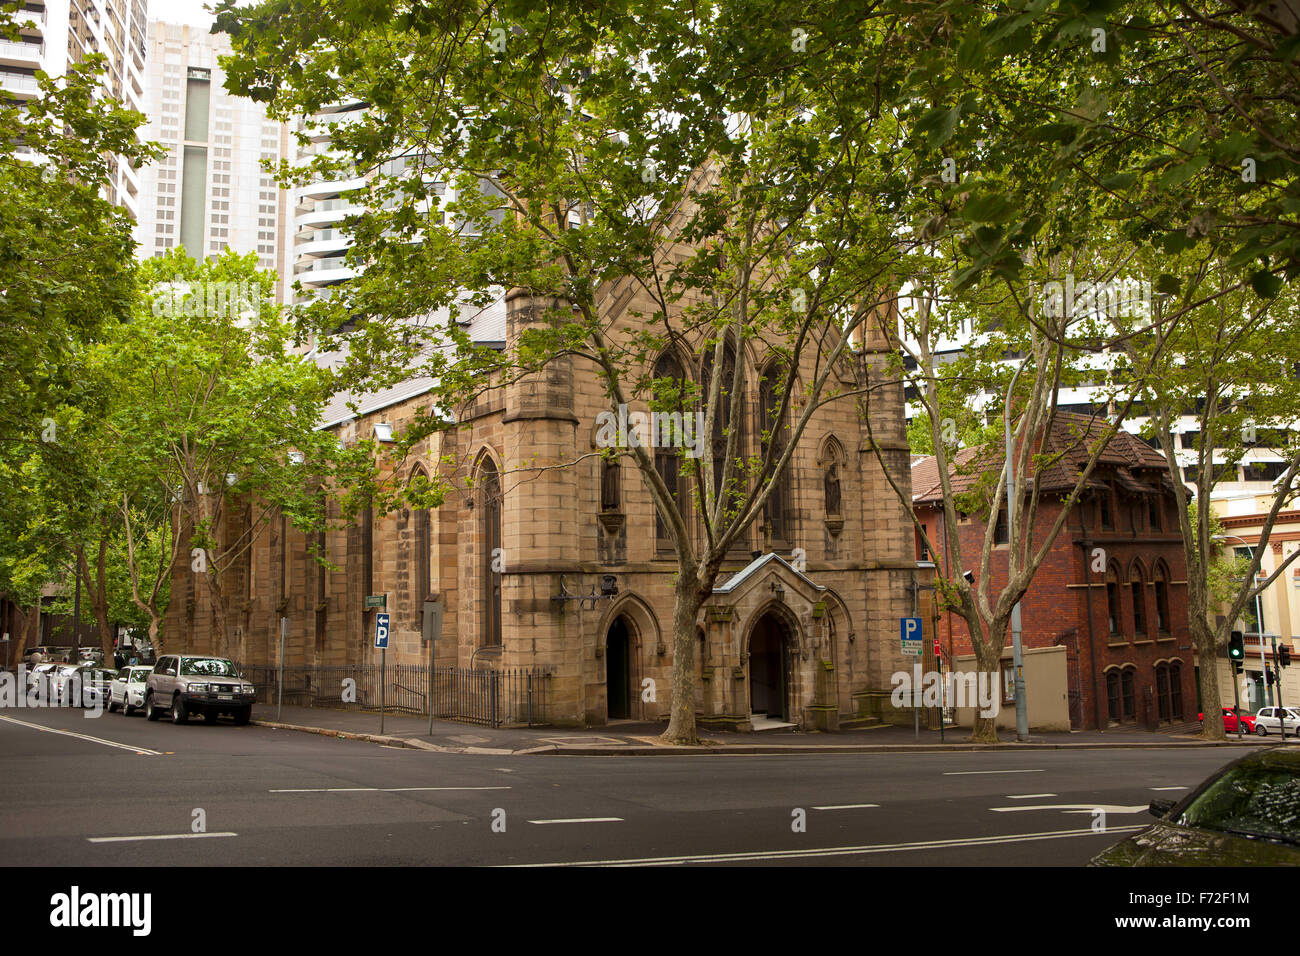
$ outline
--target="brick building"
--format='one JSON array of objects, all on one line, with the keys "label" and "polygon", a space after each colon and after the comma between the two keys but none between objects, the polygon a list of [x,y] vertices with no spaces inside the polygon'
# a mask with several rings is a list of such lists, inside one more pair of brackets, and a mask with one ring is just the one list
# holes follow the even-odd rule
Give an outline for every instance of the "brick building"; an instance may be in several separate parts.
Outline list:
[{"label": "brick building", "polygon": [[[434,592],[446,603],[445,621],[432,652],[437,664],[479,669],[535,668],[546,675],[549,718],[557,724],[598,725],[617,718],[667,719],[672,665],[672,583],[676,567],[670,539],[630,458],[606,465],[597,452],[598,415],[611,407],[586,359],[565,356],[540,373],[487,392],[457,415],[458,428],[430,437],[404,467],[448,474],[456,489],[437,510],[364,515],[352,527],[327,533],[321,543],[337,570],[326,570],[309,558],[307,541],[286,523],[273,523],[247,555],[232,636],[216,636],[206,590],[186,562],[178,561],[164,629],[169,648],[224,652],[250,665],[275,663],[279,653],[278,618],[288,617],[287,662],[292,665],[347,665],[377,661],[364,596],[387,593],[393,631],[387,663],[426,663],[432,654],[420,635],[424,600]],[[908,516],[880,470],[856,396],[844,396],[819,409],[797,448],[778,497],[735,547],[698,622],[697,711],[702,723],[750,730],[754,713],[809,727],[833,729],[848,721],[904,719],[889,707],[890,675],[909,666],[899,651],[898,617],[908,614],[916,568]],[[901,385],[882,378],[890,342],[871,332],[833,376],[844,391],[872,376],[872,428],[882,455],[905,489],[910,481]],[[339,402],[326,423],[344,442],[402,427],[429,398],[432,382],[416,380],[359,400],[356,415]],[[753,341],[727,345],[727,359],[743,365],[741,456],[758,455],[766,418],[761,379],[774,357]],[[472,339],[507,347],[552,304],[516,289],[469,324]],[[601,310],[628,330],[653,309],[630,282],[616,282],[607,291]],[[654,364],[656,377],[704,376],[700,342],[684,335],[682,349],[662,353]],[[674,451],[655,450],[661,474],[676,474]],[[617,589],[612,598],[584,602],[555,598]],[[684,493],[679,506],[698,534],[701,521]],[[655,700],[642,693],[647,677],[657,685]]]},{"label": "brick building", "polygon": [[[1111,441],[1021,602],[1022,644],[1026,651],[1062,647],[1064,698],[1070,727],[1088,729],[1195,722],[1198,709],[1195,667],[1187,621],[1186,577],[1175,497],[1162,454],[1122,429]],[[1058,411],[1042,452],[1061,455],[1043,474],[1041,500],[1033,525],[1033,541],[1043,542],[1088,457],[1087,439],[1101,435],[1103,421]],[[929,456],[913,466],[914,510],[939,554],[923,554],[920,534],[916,534],[917,557],[932,560],[947,578],[960,574],[941,552],[946,534],[936,460]],[[953,463],[953,489],[971,490],[981,470],[1002,467],[1000,449],[963,449]],[[964,619],[949,610],[937,621],[941,651],[951,659],[974,653]],[[975,575],[987,525],[976,513],[960,518],[959,534],[963,556]],[[1000,509],[996,548],[989,562],[994,594],[1006,584],[1005,506]],[[1002,668],[1010,671],[1010,634]],[[1029,683],[1025,691],[1032,707],[1034,687]],[[1019,483],[1027,495],[1031,481]]]}]

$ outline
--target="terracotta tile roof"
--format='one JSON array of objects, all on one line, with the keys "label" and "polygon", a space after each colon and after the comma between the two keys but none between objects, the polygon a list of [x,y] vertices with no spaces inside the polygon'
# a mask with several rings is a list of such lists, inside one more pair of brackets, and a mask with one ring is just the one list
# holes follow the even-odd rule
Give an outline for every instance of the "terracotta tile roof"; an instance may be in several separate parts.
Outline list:
[{"label": "terracotta tile roof", "polygon": [[[1122,429],[1109,441],[1086,487],[1104,487],[1106,478],[1113,478],[1119,487],[1131,493],[1147,493],[1158,484],[1169,485],[1164,456],[1141,439]],[[1088,460],[1090,441],[1102,437],[1108,423],[1104,418],[1057,411],[1040,453],[1059,454],[1060,458],[1048,465],[1042,476],[1042,490],[1069,490]],[[1004,449],[1000,442],[985,445],[961,450],[951,463],[951,485],[955,493],[970,491],[984,472],[1001,470]],[[937,462],[933,455],[916,463],[912,470],[913,502],[917,503],[941,500],[942,494]]]}]

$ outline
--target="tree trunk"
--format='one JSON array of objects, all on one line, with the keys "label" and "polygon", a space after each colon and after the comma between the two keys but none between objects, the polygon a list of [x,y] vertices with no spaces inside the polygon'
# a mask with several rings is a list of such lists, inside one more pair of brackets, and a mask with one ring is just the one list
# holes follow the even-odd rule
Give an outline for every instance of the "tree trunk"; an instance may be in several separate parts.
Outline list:
[{"label": "tree trunk", "polygon": [[108,614],[107,571],[108,537],[105,535],[101,537],[93,583],[89,578],[89,568],[87,568],[87,579],[88,591],[91,596],[93,609],[100,635],[101,647],[106,665],[112,661],[114,640]]},{"label": "tree trunk", "polygon": [[1219,717],[1222,709],[1218,685],[1216,635],[1205,619],[1190,615],[1189,626],[1199,662],[1199,681],[1202,705],[1203,723],[1201,736],[1208,740],[1223,740],[1226,736],[1223,720]]},{"label": "tree trunk", "polygon": [[[1001,658],[1002,646],[989,641],[978,640],[974,642],[977,671],[977,678],[982,679],[986,673],[993,686],[994,699],[1000,706],[1001,698]],[[968,741],[976,743],[995,744],[999,742],[996,716],[984,717],[977,708],[974,713],[972,733]],[[980,633],[978,627],[971,627],[968,621],[969,633],[976,634]],[[991,633],[1002,633],[996,629],[991,629]]]},{"label": "tree trunk", "polygon": [[161,617],[158,611],[153,607],[147,608],[150,618],[148,633],[150,645],[154,652],[155,659],[164,653],[161,635]]},{"label": "tree trunk", "polygon": [[699,743],[696,730],[694,688],[694,663],[697,621],[703,598],[695,575],[692,571],[679,571],[674,591],[672,688],[669,726],[660,739],[668,743],[683,745],[695,745]]}]

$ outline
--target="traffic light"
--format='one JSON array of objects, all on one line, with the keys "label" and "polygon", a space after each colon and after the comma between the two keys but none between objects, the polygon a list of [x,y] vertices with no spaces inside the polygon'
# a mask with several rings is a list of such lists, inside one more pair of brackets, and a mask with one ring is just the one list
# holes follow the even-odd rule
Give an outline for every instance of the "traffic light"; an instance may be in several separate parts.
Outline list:
[{"label": "traffic light", "polygon": [[1281,667],[1288,667],[1291,662],[1291,646],[1284,644],[1278,648],[1278,662]]},{"label": "traffic light", "polygon": [[1266,685],[1271,686],[1275,683],[1274,669],[1271,667],[1266,667],[1264,673]]},{"label": "traffic light", "polygon": [[1243,632],[1239,631],[1231,631],[1228,649],[1228,655],[1230,660],[1235,661],[1244,661],[1244,639]]}]

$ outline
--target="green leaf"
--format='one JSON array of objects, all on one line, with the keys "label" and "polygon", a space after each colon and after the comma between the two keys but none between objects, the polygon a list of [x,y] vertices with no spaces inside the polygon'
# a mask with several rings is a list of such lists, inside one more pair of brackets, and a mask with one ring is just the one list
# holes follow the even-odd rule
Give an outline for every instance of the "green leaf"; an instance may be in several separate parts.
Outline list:
[{"label": "green leaf", "polygon": [[1269,299],[1274,298],[1282,288],[1283,282],[1280,276],[1275,275],[1267,270],[1260,270],[1253,274],[1250,281],[1252,288],[1259,297]]},{"label": "green leaf", "polygon": [[926,112],[916,123],[915,130],[918,134],[924,135],[928,146],[932,148],[940,146],[950,140],[953,134],[960,115],[960,105],[951,109],[945,109],[941,107],[935,107]]}]

